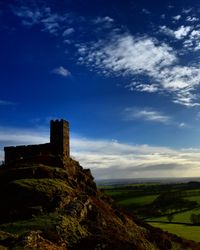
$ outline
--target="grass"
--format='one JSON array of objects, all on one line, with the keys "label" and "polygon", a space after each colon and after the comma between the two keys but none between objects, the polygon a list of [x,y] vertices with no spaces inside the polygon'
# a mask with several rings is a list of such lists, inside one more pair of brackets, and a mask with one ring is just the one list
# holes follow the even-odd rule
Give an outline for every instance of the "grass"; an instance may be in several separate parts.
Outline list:
[{"label": "grass", "polygon": [[[140,210],[138,209],[144,208],[148,205],[151,206],[150,204],[159,196],[164,189],[158,184],[154,184],[154,189],[153,186],[145,187],[147,185],[137,185],[137,189],[131,189],[136,185],[129,185],[125,190],[123,186],[115,188],[105,190],[105,193],[113,198],[117,204],[129,209],[135,213],[140,217]],[[188,211],[175,213],[172,220],[172,223],[169,223],[166,215],[159,217],[154,217],[146,221],[153,226],[158,227],[164,230],[177,235],[184,238],[189,239],[200,242],[200,226],[193,226],[190,220],[191,214],[200,214],[200,207],[199,208],[195,208]],[[192,201],[196,201],[200,205],[200,189],[185,189],[185,185],[184,183],[182,191],[178,185],[177,187],[172,185],[171,184],[168,188],[172,191],[180,192],[181,197],[187,200]],[[137,214],[137,209],[139,212]]]},{"label": "grass", "polygon": [[132,208],[144,206],[152,203],[152,202],[159,196],[155,194],[153,195],[139,195],[141,196],[135,195],[137,191],[133,190],[116,190],[112,189],[114,190],[106,190],[106,194],[110,196],[115,200],[117,204],[126,208]]},{"label": "grass", "polygon": [[199,226],[195,226],[183,225],[171,223],[159,223],[151,222],[153,223],[148,223],[155,227],[158,227],[164,230],[177,235],[184,238],[196,241],[196,242],[200,242],[200,228]]},{"label": "grass", "polygon": [[70,191],[70,187],[63,181],[59,179],[50,179],[45,178],[41,179],[22,179],[14,181],[13,182],[13,183],[26,189],[29,189],[34,190],[37,192],[50,193],[52,196],[53,194],[54,193],[59,192],[61,193],[65,191],[69,192]]},{"label": "grass", "polygon": [[118,202],[119,205],[125,206],[129,206],[134,204],[135,205],[140,206],[147,205],[153,202],[158,196],[159,195],[150,195],[146,196],[136,197],[131,197],[127,199],[124,199]]},{"label": "grass", "polygon": [[48,229],[49,227],[53,227],[56,225],[57,217],[58,216],[52,215],[45,215],[36,217],[26,220],[14,221],[16,222],[1,224],[0,226],[0,230],[6,232],[14,234],[20,235],[26,232],[33,230],[39,230]]},{"label": "grass", "polygon": [[[191,224],[190,218],[191,214],[200,214],[200,208],[196,208],[185,212],[181,212],[176,214],[174,214],[174,216],[172,220],[173,223],[186,223]],[[149,221],[164,222],[168,222],[167,218],[166,216],[162,216],[160,217],[156,217],[146,220]]]},{"label": "grass", "polygon": [[196,196],[187,197],[186,199],[190,201],[196,201],[200,206],[200,195]]},{"label": "grass", "polygon": [[0,225],[0,238],[6,238],[7,234],[11,234],[16,237],[28,232],[36,230],[37,231],[39,230],[43,232],[43,233],[47,238],[51,240],[51,238],[54,239],[59,237],[59,238],[64,240],[68,242],[69,246],[75,243],[81,239],[82,238],[87,236],[88,234],[87,229],[79,223],[79,221],[75,218],[71,216],[60,215],[56,213],[52,213],[52,214],[40,216],[25,220],[16,221],[12,223],[7,223]]}]

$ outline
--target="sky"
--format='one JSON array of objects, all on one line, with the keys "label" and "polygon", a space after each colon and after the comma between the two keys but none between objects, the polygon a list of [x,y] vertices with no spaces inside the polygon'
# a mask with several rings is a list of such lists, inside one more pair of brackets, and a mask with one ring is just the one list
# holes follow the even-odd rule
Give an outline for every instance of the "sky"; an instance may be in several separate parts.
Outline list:
[{"label": "sky", "polygon": [[90,168],[95,179],[126,178],[185,177],[200,176],[200,12],[200,2],[196,0],[161,1],[157,0],[72,0],[26,0],[0,1],[0,160],[4,158],[3,146],[45,143],[49,141],[49,123],[51,119],[66,119],[70,124],[71,156],[80,162],[84,168]]}]

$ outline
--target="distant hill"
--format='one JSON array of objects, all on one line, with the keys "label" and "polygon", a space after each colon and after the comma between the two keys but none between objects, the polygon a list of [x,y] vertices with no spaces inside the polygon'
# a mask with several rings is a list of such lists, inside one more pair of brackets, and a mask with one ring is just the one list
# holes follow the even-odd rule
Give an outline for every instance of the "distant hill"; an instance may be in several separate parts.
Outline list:
[{"label": "distant hill", "polygon": [[121,250],[136,249],[138,250],[155,249],[167,250],[171,249],[198,250],[200,247],[197,243],[183,239],[153,227],[138,219],[119,208],[103,193],[98,190],[89,169],[82,168],[77,161],[70,158],[63,160],[58,156],[54,155],[50,155],[45,158],[36,157],[24,160],[20,160],[8,165],[0,167],[0,249],[37,249],[62,250],[66,249],[71,250],[112,250],[110,249]]}]

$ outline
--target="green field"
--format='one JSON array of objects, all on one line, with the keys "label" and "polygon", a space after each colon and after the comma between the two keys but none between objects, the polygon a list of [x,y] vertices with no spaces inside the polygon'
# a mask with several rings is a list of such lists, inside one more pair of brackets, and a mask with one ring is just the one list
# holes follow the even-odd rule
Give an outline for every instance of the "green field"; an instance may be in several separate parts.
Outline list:
[{"label": "green field", "polygon": [[195,196],[187,197],[187,200],[193,201],[197,201],[199,204],[200,206],[200,194],[199,196]]},{"label": "green field", "polygon": [[[192,209],[188,211],[184,212],[177,213],[173,215],[173,217],[172,222],[175,223],[183,223],[192,224],[190,220],[190,217],[192,213],[196,214],[200,214],[200,208],[195,208],[197,209]],[[149,221],[164,222],[168,222],[168,220],[166,216],[160,216],[162,217],[151,218],[147,219],[148,223]]]},{"label": "green field", "polygon": [[148,223],[155,227],[158,227],[164,230],[177,235],[178,236],[184,237],[184,238],[192,240],[199,242],[200,242],[200,226],[193,226],[177,224],[169,223],[157,223],[151,222],[153,223]]},{"label": "green field", "polygon": [[128,199],[123,199],[118,202],[119,205],[128,206],[129,206],[129,207],[134,205],[135,206],[144,206],[153,202],[158,196],[159,195],[147,195],[149,196],[134,197],[126,198]]},{"label": "green field", "polygon": [[[126,185],[118,186],[110,188],[105,187],[104,191],[108,195],[114,199],[117,204],[127,209],[132,212],[136,215],[146,220],[150,224],[156,227],[158,227],[164,230],[182,237],[200,242],[200,226],[193,225],[191,221],[191,214],[200,214],[200,183],[192,187],[190,183],[178,184],[174,184],[164,185],[156,183],[150,184],[145,183],[144,185],[140,184]],[[166,194],[164,193],[171,192],[172,195],[176,193],[175,199],[169,202],[176,204],[174,207],[164,210],[157,208],[157,209],[161,216],[155,215],[144,214],[153,209],[155,209],[154,201],[161,195]],[[185,208],[180,205],[178,208],[176,202],[179,198],[187,204],[187,200],[188,201],[197,203],[192,207]],[[170,213],[173,213],[171,222],[170,224],[166,215]]]}]

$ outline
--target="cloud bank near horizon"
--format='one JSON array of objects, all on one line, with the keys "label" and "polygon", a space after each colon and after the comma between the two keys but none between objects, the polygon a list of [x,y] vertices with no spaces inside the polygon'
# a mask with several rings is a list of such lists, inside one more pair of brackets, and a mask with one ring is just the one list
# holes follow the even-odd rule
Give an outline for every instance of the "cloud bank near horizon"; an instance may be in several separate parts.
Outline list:
[{"label": "cloud bank near horizon", "polygon": [[[200,176],[200,149],[191,148],[181,149],[174,149],[167,147],[162,147],[147,145],[132,145],[112,140],[90,139],[82,137],[72,133],[71,140],[71,156],[80,162],[81,165],[85,168],[91,168],[93,176],[97,179],[128,178],[178,177],[187,177]],[[49,136],[46,129],[26,129],[6,128],[0,127],[0,159],[3,160],[3,146],[13,145],[36,144],[45,143],[49,141]]]}]

